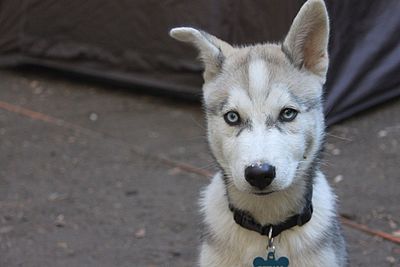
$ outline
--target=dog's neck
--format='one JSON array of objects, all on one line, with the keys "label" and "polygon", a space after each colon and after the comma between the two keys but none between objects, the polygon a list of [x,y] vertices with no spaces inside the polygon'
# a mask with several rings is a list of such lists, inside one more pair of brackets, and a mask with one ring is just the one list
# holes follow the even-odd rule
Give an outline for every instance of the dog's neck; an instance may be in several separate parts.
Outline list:
[{"label": "dog's neck", "polygon": [[295,179],[296,182],[286,189],[282,191],[272,193],[268,195],[262,196],[255,195],[240,191],[232,184],[226,184],[228,202],[236,208],[242,210],[249,212],[260,224],[277,224],[283,222],[292,215],[300,213],[306,204],[306,197],[312,189],[312,180],[302,179],[304,177],[298,177],[301,179]]}]

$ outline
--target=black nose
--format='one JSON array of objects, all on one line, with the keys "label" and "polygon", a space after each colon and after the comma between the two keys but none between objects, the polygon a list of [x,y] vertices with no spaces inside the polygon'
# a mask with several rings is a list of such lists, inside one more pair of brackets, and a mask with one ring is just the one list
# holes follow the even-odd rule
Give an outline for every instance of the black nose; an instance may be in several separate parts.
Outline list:
[{"label": "black nose", "polygon": [[265,188],[272,183],[272,182],[275,177],[275,167],[265,163],[261,164],[253,165],[246,167],[245,172],[245,178],[248,182],[251,185],[261,190]]}]

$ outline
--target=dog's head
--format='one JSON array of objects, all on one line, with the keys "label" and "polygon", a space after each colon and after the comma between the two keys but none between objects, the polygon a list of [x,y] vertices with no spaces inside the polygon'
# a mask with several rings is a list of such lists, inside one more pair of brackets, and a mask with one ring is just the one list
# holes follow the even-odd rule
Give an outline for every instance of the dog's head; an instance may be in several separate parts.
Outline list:
[{"label": "dog's head", "polygon": [[309,166],[319,149],[324,129],[324,122],[321,104],[322,86],[325,81],[328,64],[327,50],[329,30],[326,8],[323,0],[310,0],[304,4],[294,21],[287,36],[282,44],[264,44],[237,48],[207,33],[191,28],[176,28],[171,30],[170,35],[177,40],[191,43],[199,49],[201,58],[205,66],[203,91],[205,108],[207,112],[208,136],[212,152],[226,174],[228,182],[233,183],[238,190],[256,194],[267,194],[271,192],[283,190],[291,185]]}]

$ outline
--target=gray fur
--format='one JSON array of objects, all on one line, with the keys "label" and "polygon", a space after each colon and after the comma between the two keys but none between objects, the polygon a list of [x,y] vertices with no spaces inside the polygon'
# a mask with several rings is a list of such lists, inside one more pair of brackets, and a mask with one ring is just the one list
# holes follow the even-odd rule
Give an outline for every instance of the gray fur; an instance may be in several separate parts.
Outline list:
[{"label": "gray fur", "polygon": [[266,121],[265,119],[265,124],[267,128],[273,127],[274,126],[276,122],[275,119],[271,116],[267,116]]},{"label": "gray fur", "polygon": [[294,101],[299,105],[305,107],[305,112],[307,112],[311,110],[321,108],[322,106],[321,100],[320,97],[310,98],[303,97],[295,95],[295,94],[290,91],[289,92],[289,93],[293,100]]},{"label": "gray fur", "polygon": [[218,102],[217,102],[205,107],[207,113],[211,115],[217,116],[222,114],[222,112],[225,108],[228,102],[228,99],[226,98],[222,100]]},{"label": "gray fur", "polygon": [[239,130],[236,135],[237,138],[244,130],[250,130],[251,132],[252,126],[251,121],[250,119],[246,119],[240,126]]}]

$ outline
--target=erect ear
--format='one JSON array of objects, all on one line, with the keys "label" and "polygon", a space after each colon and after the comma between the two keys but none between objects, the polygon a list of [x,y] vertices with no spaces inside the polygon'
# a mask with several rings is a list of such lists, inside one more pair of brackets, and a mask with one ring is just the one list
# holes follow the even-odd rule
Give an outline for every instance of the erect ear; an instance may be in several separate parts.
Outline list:
[{"label": "erect ear", "polygon": [[203,76],[205,81],[212,79],[220,70],[225,57],[229,55],[233,49],[233,47],[227,43],[205,32],[197,30],[193,28],[185,27],[180,27],[178,28],[173,28],[170,32],[170,36],[180,41],[192,43],[200,52],[200,57],[204,64],[205,69]]},{"label": "erect ear", "polygon": [[283,44],[283,50],[288,56],[296,67],[300,68],[304,67],[305,68],[322,78],[323,83],[325,80],[329,62],[328,55],[329,23],[327,11],[323,0],[308,0],[302,7],[294,20],[287,36]]}]

